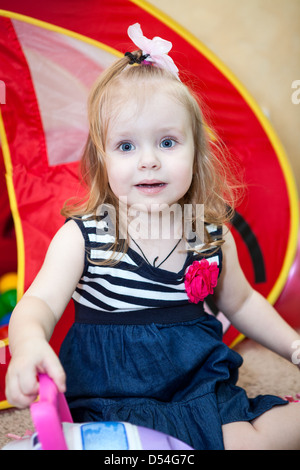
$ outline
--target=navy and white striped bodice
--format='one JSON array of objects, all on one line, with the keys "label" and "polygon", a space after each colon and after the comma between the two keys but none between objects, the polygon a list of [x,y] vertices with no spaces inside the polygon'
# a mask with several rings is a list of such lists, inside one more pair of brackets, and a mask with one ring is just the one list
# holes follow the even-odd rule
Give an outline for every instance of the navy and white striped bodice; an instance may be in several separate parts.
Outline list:
[{"label": "navy and white striped bodice", "polygon": [[[103,219],[99,221],[87,216],[75,219],[84,237],[86,252],[84,272],[73,295],[73,299],[77,310],[81,308],[86,312],[88,308],[99,312],[132,312],[144,309],[151,309],[180,306],[189,303],[188,297],[184,285],[184,275],[189,265],[194,261],[202,258],[199,254],[188,252],[184,265],[179,272],[175,273],[149,265],[135,250],[129,248],[125,255],[117,253],[119,261],[115,266],[94,264],[110,257],[111,253],[109,246],[114,240],[113,236],[108,229],[107,222]],[[222,254],[220,249],[217,253],[210,255],[206,254],[205,258],[211,262],[216,261],[221,272]],[[213,238],[220,235],[220,229],[210,224],[207,228]]]}]

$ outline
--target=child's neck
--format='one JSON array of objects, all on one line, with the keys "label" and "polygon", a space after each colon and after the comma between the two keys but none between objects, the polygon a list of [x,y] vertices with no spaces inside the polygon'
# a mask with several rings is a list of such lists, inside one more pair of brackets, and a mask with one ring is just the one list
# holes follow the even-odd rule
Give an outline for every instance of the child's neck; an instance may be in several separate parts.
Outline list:
[{"label": "child's neck", "polygon": [[[150,264],[157,267],[174,272],[179,272],[184,264],[186,257],[185,244],[183,240],[182,219],[181,211],[170,211],[168,207],[161,208],[163,210],[150,212],[144,211],[138,211],[137,207],[129,209],[126,215],[126,225],[130,247],[136,251]],[[124,212],[122,218],[123,228],[124,226]]]}]

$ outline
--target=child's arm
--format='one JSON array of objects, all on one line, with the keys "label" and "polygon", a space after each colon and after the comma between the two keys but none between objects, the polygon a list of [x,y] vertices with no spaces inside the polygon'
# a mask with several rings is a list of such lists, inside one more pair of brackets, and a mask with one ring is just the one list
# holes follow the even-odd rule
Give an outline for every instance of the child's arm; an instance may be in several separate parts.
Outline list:
[{"label": "child's arm", "polygon": [[229,231],[224,235],[225,241],[222,249],[224,259],[222,272],[217,286],[215,290],[214,298],[218,307],[229,319],[234,326],[242,333],[287,359],[290,360],[294,350],[292,346],[293,342],[300,339],[298,334],[288,325],[265,298],[252,288],[246,279],[239,264],[237,252],[233,237]]},{"label": "child's arm", "polygon": [[38,391],[37,372],[47,373],[54,381],[61,392],[65,390],[65,376],[61,365],[56,355],[48,344],[55,326],[65,309],[83,272],[84,264],[84,241],[79,229],[74,221],[69,221],[57,232],[50,245],[43,266],[34,281],[13,311],[9,326],[9,341],[12,357],[6,377],[6,395],[9,402],[13,405],[19,407],[26,407],[36,398]]}]

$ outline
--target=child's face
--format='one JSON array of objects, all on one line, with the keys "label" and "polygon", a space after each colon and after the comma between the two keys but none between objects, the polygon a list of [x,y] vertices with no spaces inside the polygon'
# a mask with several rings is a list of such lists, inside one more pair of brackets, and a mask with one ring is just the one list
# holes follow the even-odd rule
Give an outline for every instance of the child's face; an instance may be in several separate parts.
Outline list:
[{"label": "child's face", "polygon": [[111,189],[116,196],[125,198],[129,207],[133,204],[142,204],[147,211],[157,210],[157,204],[166,204],[171,205],[181,199],[188,190],[192,181],[194,154],[194,144],[190,120],[187,110],[181,103],[164,91],[163,86],[161,91],[147,92],[145,102],[142,106],[138,101],[138,97],[128,101],[119,111],[114,120],[109,125],[106,144],[107,164],[108,177]]}]

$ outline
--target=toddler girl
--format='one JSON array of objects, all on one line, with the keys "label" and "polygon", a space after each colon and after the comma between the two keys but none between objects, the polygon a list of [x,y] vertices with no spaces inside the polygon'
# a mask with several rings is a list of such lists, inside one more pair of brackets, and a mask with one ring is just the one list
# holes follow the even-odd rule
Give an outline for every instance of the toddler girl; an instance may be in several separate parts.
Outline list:
[{"label": "toddler girl", "polygon": [[[36,278],[14,310],[9,327],[9,336],[12,358],[8,371],[6,391],[9,402],[18,407],[28,406],[38,395],[37,371],[47,373],[66,395],[75,421],[125,421],[155,429],[176,437],[197,449],[243,449],[300,448],[300,405],[269,395],[249,399],[244,390],[236,386],[241,357],[222,342],[222,326],[215,317],[206,313],[203,306],[206,295],[212,294],[218,307],[242,333],[290,360],[293,341],[300,339],[262,296],[252,289],[242,273],[232,235],[225,226],[231,216],[228,209],[231,193],[221,165],[211,150],[198,104],[192,93],[180,80],[177,68],[168,54],[172,44],[159,38],[147,40],[137,24],[129,27],[129,33],[139,50],[126,54],[100,76],[89,96],[90,131],[82,161],[83,174],[89,187],[89,197],[83,204],[64,208],[68,218],[51,243],[43,265]],[[75,321],[63,343],[59,360],[48,343],[54,328],[72,296],[75,304]]]}]

